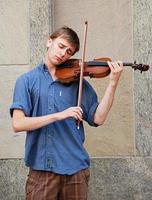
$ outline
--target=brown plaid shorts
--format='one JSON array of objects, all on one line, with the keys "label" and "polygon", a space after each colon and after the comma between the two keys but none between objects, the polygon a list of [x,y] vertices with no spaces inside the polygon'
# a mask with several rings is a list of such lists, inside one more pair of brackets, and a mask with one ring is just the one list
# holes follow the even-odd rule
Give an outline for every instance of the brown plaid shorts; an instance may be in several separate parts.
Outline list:
[{"label": "brown plaid shorts", "polygon": [[30,169],[28,177],[26,184],[26,200],[87,200],[88,186],[89,179],[90,175],[90,170],[88,169],[84,169],[73,175],[60,175],[55,173],[42,171],[38,171],[36,170]]}]

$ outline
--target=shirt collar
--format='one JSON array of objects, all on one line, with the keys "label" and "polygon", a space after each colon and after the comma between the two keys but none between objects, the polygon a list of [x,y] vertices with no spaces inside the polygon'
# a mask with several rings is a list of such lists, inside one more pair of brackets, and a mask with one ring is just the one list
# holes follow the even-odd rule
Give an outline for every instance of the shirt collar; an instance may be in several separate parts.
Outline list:
[{"label": "shirt collar", "polygon": [[40,69],[44,72],[49,72],[47,65],[45,64],[43,60],[42,60],[39,66]]}]

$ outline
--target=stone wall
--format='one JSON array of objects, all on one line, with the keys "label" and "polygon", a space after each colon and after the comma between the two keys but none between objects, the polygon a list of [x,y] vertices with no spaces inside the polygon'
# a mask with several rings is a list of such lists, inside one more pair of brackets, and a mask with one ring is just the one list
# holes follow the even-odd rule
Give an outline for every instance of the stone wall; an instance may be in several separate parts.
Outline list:
[{"label": "stone wall", "polygon": [[[89,200],[152,200],[152,159],[149,157],[122,157],[124,158],[116,157],[110,158],[91,158],[91,176],[89,190]],[[9,159],[7,160],[0,160],[0,200],[24,200],[25,181],[26,181],[28,170],[24,165],[23,159]]]}]

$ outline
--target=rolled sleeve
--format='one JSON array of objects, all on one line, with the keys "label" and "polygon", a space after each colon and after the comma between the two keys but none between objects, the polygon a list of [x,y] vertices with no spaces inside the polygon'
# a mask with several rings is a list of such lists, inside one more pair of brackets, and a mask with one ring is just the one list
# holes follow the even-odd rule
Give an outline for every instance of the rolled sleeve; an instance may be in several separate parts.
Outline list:
[{"label": "rolled sleeve", "polygon": [[95,123],[94,122],[94,115],[99,104],[98,102],[97,102],[93,104],[89,110],[89,112],[87,116],[87,121],[89,124],[90,125],[95,127],[99,126]]},{"label": "rolled sleeve", "polygon": [[26,77],[22,76],[21,77],[17,79],[14,90],[13,101],[13,102],[10,108],[10,114],[12,118],[13,112],[14,109],[19,109],[23,111],[26,116],[30,116],[31,106],[32,108],[31,104],[30,91],[28,85],[28,79]]},{"label": "rolled sleeve", "polygon": [[97,127],[98,126],[95,122],[94,124],[94,115],[99,104],[98,99],[96,93],[90,84],[86,81],[84,81],[83,96],[83,100],[82,107],[83,105],[84,116],[83,116],[85,121],[87,121],[89,125]]}]

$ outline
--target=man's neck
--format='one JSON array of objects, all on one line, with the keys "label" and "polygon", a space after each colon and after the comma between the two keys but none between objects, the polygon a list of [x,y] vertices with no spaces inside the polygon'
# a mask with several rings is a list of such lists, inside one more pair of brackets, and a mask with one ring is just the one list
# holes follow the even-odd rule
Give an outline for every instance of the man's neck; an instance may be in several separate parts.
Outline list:
[{"label": "man's neck", "polygon": [[44,63],[47,67],[49,72],[51,75],[54,81],[55,80],[58,78],[55,76],[56,66],[54,65],[50,62],[49,61],[45,56],[44,61]]}]

